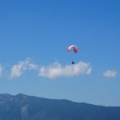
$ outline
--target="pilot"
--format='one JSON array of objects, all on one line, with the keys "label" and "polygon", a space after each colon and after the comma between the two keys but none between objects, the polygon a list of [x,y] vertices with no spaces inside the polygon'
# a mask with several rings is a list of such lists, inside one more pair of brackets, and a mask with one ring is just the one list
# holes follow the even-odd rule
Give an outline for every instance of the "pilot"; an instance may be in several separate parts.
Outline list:
[{"label": "pilot", "polygon": [[74,64],[74,61],[72,61],[72,64]]}]

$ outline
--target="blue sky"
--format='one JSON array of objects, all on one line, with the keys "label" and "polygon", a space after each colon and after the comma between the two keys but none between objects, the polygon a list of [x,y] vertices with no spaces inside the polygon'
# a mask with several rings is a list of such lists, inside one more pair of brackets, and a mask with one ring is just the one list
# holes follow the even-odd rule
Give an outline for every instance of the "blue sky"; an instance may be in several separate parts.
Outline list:
[{"label": "blue sky", "polygon": [[[120,106],[120,94],[119,90],[120,80],[120,57],[119,53],[120,49],[119,44],[120,46],[120,6],[119,8],[120,2],[119,0],[78,0],[34,0],[5,0],[0,2],[0,93],[8,93],[14,95],[19,93],[23,93],[29,95],[37,96],[41,97],[59,99],[66,99],[78,102],[85,102],[98,105],[115,106]],[[78,53],[74,54],[73,51],[67,52],[66,50],[68,46],[73,44],[77,45],[79,50]],[[71,63],[73,60],[75,63],[73,66]]]}]

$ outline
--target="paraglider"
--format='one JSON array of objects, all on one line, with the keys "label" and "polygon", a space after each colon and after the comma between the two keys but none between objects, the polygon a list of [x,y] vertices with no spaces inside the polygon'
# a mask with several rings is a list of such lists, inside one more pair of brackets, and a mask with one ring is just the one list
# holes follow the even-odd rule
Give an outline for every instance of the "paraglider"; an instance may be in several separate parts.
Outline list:
[{"label": "paraglider", "polygon": [[[69,51],[73,50],[74,53],[77,53],[78,51],[78,47],[75,45],[71,45],[67,47],[67,51]],[[72,64],[74,64],[74,61],[72,61]]]}]

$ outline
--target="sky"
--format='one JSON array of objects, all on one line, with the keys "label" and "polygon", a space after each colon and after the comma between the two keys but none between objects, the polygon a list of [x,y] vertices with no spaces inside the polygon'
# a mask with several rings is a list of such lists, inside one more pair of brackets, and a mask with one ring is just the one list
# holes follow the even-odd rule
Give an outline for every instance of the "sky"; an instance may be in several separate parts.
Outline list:
[{"label": "sky", "polygon": [[[114,106],[120,106],[120,53],[119,55],[120,47],[120,0],[75,0],[14,0],[1,0],[0,3],[0,93],[7,93],[13,95],[21,93],[28,95],[53,99],[65,99],[77,102],[84,102],[97,105]],[[71,45],[76,45],[78,48],[78,52],[74,54],[73,50],[67,51],[67,47]],[[76,64],[71,64],[73,60]]]}]

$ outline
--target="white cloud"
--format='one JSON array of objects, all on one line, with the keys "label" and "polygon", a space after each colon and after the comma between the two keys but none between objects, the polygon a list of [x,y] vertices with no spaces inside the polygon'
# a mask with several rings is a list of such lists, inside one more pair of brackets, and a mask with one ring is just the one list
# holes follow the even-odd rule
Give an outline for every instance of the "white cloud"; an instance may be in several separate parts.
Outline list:
[{"label": "white cloud", "polygon": [[11,70],[10,78],[13,79],[11,78],[16,78],[20,77],[25,70],[34,70],[38,68],[38,66],[32,63],[31,62],[29,58],[28,57],[25,61],[21,61],[17,64],[12,67]]},{"label": "white cloud", "polygon": [[117,76],[117,72],[113,70],[108,70],[104,72],[103,76],[106,77],[116,77]]},{"label": "white cloud", "polygon": [[2,66],[0,66],[0,78],[2,76],[2,72],[3,70]]},{"label": "white cloud", "polygon": [[59,77],[65,76],[67,77],[74,76],[82,74],[90,74],[92,70],[92,69],[89,63],[81,62],[79,62],[75,64],[63,66],[59,63],[57,62],[54,63],[48,66],[42,66],[39,71],[39,76],[46,77],[52,79]]}]

